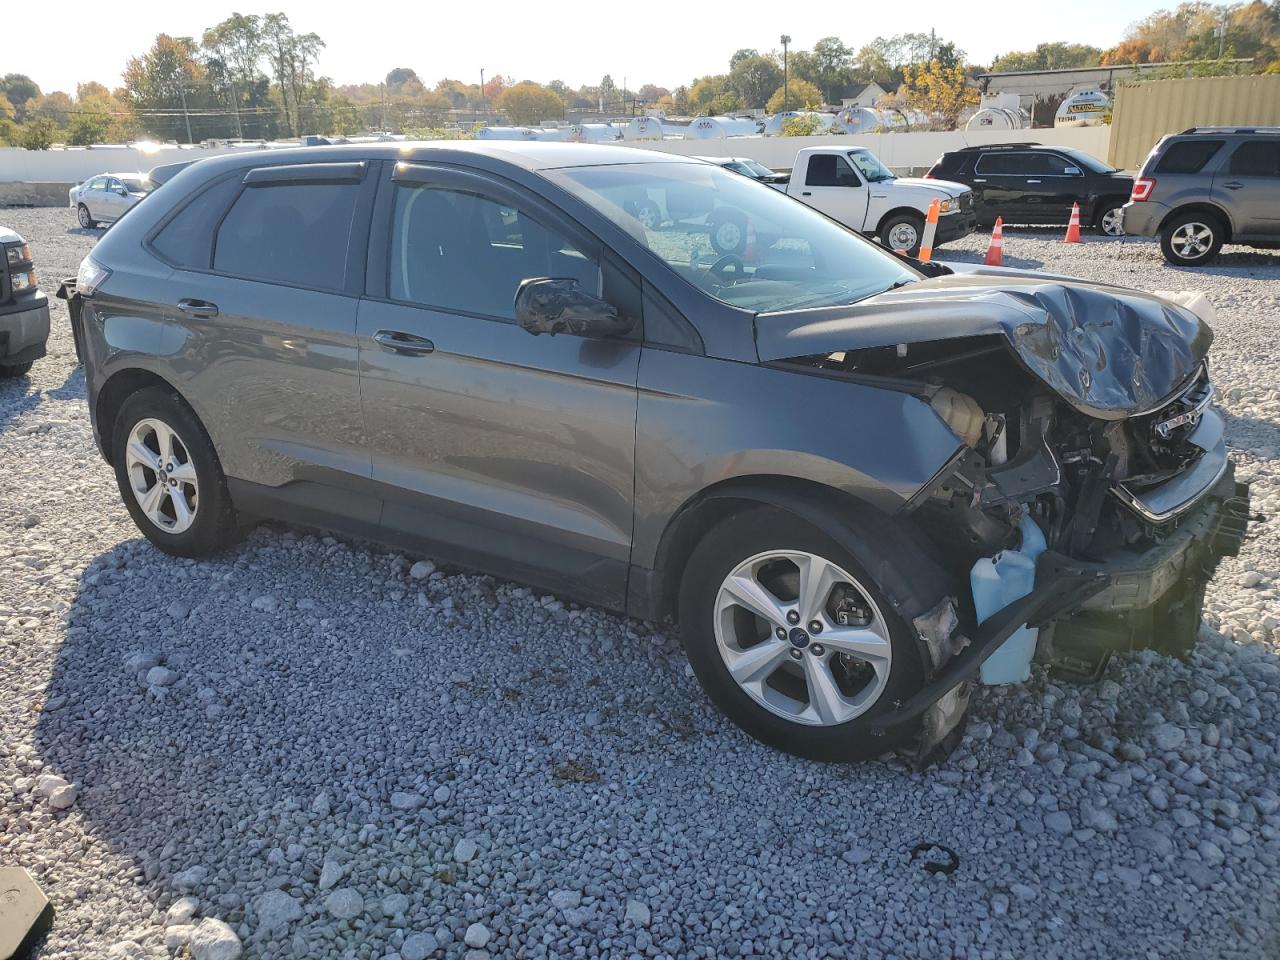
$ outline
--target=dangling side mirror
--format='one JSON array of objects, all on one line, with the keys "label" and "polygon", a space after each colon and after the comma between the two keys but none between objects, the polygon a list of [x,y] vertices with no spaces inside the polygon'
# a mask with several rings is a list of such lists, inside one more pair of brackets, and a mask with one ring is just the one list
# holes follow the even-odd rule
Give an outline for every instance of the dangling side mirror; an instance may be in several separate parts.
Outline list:
[{"label": "dangling side mirror", "polygon": [[602,338],[625,335],[633,327],[633,320],[620,315],[611,304],[585,291],[575,278],[531,278],[522,281],[515,296],[514,307],[515,319],[520,326],[531,334],[545,334],[567,333],[585,337]]}]

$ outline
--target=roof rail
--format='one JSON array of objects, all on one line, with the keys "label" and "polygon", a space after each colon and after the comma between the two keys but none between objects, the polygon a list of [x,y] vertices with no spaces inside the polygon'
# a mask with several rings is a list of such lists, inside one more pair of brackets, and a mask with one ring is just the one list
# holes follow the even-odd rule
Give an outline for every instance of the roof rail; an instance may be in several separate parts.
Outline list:
[{"label": "roof rail", "polygon": [[1000,143],[981,145],[973,145],[964,147],[954,152],[972,152],[988,150],[1007,149],[1044,146],[1039,142],[1027,141],[1029,142],[1020,142]]},{"label": "roof rail", "polygon": [[1201,126],[1186,129],[1177,135],[1187,135],[1208,133],[1227,134],[1280,134],[1280,127],[1274,126],[1240,127],[1228,126]]}]

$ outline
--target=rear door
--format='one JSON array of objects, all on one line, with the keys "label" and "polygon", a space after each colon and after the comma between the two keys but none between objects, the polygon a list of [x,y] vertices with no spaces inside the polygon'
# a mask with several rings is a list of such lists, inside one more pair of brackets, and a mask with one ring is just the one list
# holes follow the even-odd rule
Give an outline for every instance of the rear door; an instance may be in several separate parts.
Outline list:
[{"label": "rear door", "polygon": [[1268,137],[1242,141],[1236,146],[1214,177],[1213,196],[1231,214],[1236,233],[1264,237],[1280,238],[1280,137]]},{"label": "rear door", "polygon": [[863,231],[866,227],[869,193],[867,186],[845,157],[835,153],[815,153],[809,155],[798,190],[794,189],[797,177],[794,172],[792,177],[793,189],[788,192],[830,217],[856,230]]},{"label": "rear door", "polygon": [[152,247],[177,268],[167,281],[168,351],[186,378],[182,386],[210,432],[228,475],[238,483],[237,500],[248,505],[259,497],[276,500],[265,514],[344,526],[347,518],[375,531],[382,503],[370,493],[370,463],[360,405],[355,332],[358,295],[363,279],[364,245],[376,182],[366,162],[344,162],[267,167],[237,172],[212,184],[152,239]]},{"label": "rear door", "polygon": [[393,542],[430,544],[443,555],[464,563],[616,607],[623,606],[631,544],[640,323],[626,339],[589,339],[571,335],[533,336],[514,323],[513,299],[520,281],[534,277],[572,277],[627,315],[640,317],[639,280],[576,225],[529,191],[499,178],[444,166],[402,164],[383,182],[373,228],[368,287],[358,318],[362,396],[374,478],[386,500],[382,537]]}]

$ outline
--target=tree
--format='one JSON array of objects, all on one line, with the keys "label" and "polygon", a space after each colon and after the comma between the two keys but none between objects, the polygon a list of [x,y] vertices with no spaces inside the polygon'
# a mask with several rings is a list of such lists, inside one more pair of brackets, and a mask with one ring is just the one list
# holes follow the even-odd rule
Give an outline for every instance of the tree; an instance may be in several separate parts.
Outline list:
[{"label": "tree", "polygon": [[1039,43],[1033,50],[1013,52],[997,57],[990,66],[991,72],[1008,72],[1062,69],[1098,66],[1104,52],[1099,48],[1088,45],[1059,42]]},{"label": "tree", "polygon": [[15,108],[4,94],[0,92],[0,120],[7,120],[12,121],[16,113]]},{"label": "tree", "polygon": [[48,94],[37,96],[28,101],[26,105],[26,116],[28,120],[34,117],[49,119],[57,126],[64,126],[70,121],[74,106],[74,102],[70,96],[62,91],[53,91]]},{"label": "tree", "polygon": [[854,81],[854,52],[838,38],[831,36],[819,40],[815,44],[812,52],[815,76],[812,81],[821,90],[824,102],[837,102],[842,95],[845,88]]},{"label": "tree", "polygon": [[782,136],[788,137],[817,135],[822,132],[822,120],[815,114],[804,114],[794,117],[789,117],[782,122]]},{"label": "tree", "polygon": [[978,91],[970,86],[961,66],[945,67],[937,60],[925,65],[904,67],[904,84],[899,92],[907,108],[926,114],[934,124],[943,129],[950,130],[956,127],[960,115],[967,107],[977,105],[979,101]]},{"label": "tree", "polygon": [[658,86],[650,83],[646,83],[640,87],[636,94],[638,99],[645,104],[653,104],[670,95],[671,91],[664,87]]},{"label": "tree", "polygon": [[622,98],[611,76],[607,73],[602,79],[598,88],[599,104],[599,111],[609,113],[620,110],[622,105]]},{"label": "tree", "polygon": [[28,100],[39,96],[41,92],[40,88],[31,78],[24,74],[10,73],[0,79],[0,95],[4,96],[14,108],[16,120],[20,122],[25,119],[25,106]]},{"label": "tree", "polygon": [[241,115],[242,107],[251,111],[264,105],[265,100],[255,96],[261,79],[260,62],[264,53],[263,25],[259,16],[235,13],[203,33],[202,46],[211,55],[205,66],[214,82],[215,88],[226,91],[226,101],[231,107],[237,136],[245,137],[245,125]]},{"label": "tree", "polygon": [[390,93],[399,93],[407,81],[415,81],[422,84],[413,68],[403,67],[397,67],[388,72],[385,79],[386,87]]},{"label": "tree", "polygon": [[786,94],[784,99],[784,88],[780,86],[770,98],[766,108],[769,113],[776,113],[789,110],[816,109],[822,105],[823,99],[822,91],[813,83],[802,79],[793,79],[788,83]]},{"label": "tree", "polygon": [[749,108],[763,107],[771,94],[782,81],[782,68],[771,58],[755,54],[751,56],[737,59],[732,63],[726,86],[740,97],[743,105]]},{"label": "tree", "polygon": [[45,117],[35,117],[27,121],[18,128],[16,139],[17,145],[28,150],[47,150],[56,141],[58,134],[58,127],[53,121]]},{"label": "tree", "polygon": [[[216,100],[208,86],[205,68],[195,58],[196,49],[193,39],[159,34],[150,50],[141,56],[129,59],[124,71],[125,97],[130,107],[149,131],[164,139],[186,139],[186,111],[216,105]],[[192,123],[192,138],[201,130],[198,119]]]},{"label": "tree", "polygon": [[738,94],[730,87],[728,75],[713,75],[703,77],[694,83],[688,94],[688,112],[698,115],[710,116],[727,114],[739,109],[742,105]]},{"label": "tree", "polygon": [[504,113],[512,124],[522,126],[531,126],[539,124],[542,120],[564,117],[564,101],[553,91],[534,82],[524,81],[506,89],[498,96],[496,107]]}]

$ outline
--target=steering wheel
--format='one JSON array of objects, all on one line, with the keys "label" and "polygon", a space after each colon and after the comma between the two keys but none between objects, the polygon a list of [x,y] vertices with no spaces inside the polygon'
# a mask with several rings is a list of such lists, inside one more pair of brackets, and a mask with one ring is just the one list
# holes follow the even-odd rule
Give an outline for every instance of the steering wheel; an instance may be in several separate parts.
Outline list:
[{"label": "steering wheel", "polygon": [[[721,284],[742,278],[745,274],[745,262],[739,257],[732,254],[726,254],[718,259],[709,269],[709,273]],[[728,270],[732,267],[732,275]]]}]

